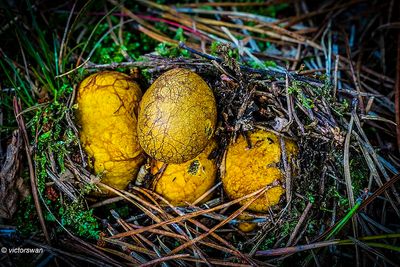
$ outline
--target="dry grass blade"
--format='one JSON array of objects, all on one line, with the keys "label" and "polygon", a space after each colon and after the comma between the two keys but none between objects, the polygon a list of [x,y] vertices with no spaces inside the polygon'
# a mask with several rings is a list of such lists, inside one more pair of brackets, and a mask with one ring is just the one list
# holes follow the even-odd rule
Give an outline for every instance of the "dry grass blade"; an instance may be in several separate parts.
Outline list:
[{"label": "dry grass blade", "polygon": [[[154,194],[152,191],[143,190],[143,189],[136,187],[134,189],[139,192],[143,194],[149,198],[152,202],[158,204],[152,197],[151,195]],[[171,229],[175,229],[178,233],[185,237],[185,240],[189,240],[189,236],[187,236],[183,230],[176,224],[171,224]],[[207,260],[204,255],[204,254],[201,249],[196,246],[193,248],[195,253],[197,253],[207,264]],[[156,210],[164,220],[171,218],[169,215],[158,207],[154,210]],[[162,220],[156,220],[156,222],[160,222]],[[150,246],[154,248],[154,245],[152,245]],[[146,205],[145,202],[144,205]]]},{"label": "dry grass blade", "polygon": [[[164,223],[162,219],[157,217],[154,213],[145,207],[149,207],[159,212],[159,213],[163,213],[162,210],[141,198],[137,196],[126,191],[121,191],[113,188],[105,184],[101,183],[99,183],[99,185],[112,192],[122,197],[126,200],[134,205],[144,212],[144,213],[152,219],[160,224]],[[113,236],[113,238],[118,237],[119,237],[119,235],[125,234],[124,236],[134,235],[132,234],[128,234],[126,233],[137,232],[145,232],[138,229],[136,230],[133,230]],[[163,224],[162,226],[165,230],[169,230],[168,227]],[[143,203],[143,205],[139,203],[139,202]]]},{"label": "dry grass blade", "polygon": [[[246,267],[250,266],[248,264],[244,264],[236,263],[224,260],[214,259],[210,258],[209,261],[210,263],[215,265],[216,266],[220,266],[239,267]],[[198,259],[190,258],[184,258],[183,260],[190,262],[198,263],[202,263],[203,262]],[[264,266],[276,266],[265,263],[263,263]]]},{"label": "dry grass blade", "polygon": [[[178,234],[177,234],[167,231],[156,229],[150,229],[152,230],[148,230],[148,232],[157,234],[162,236],[166,236],[174,238],[178,240],[179,239],[185,240],[188,238],[182,235]],[[142,226],[135,225],[133,224],[128,224],[133,228],[134,228],[138,229],[144,227]]]},{"label": "dry grass blade", "polygon": [[[211,231],[210,235],[218,241],[220,242],[228,248],[226,248],[212,243],[201,241],[199,241],[199,242],[208,246],[211,247],[215,248],[221,251],[229,253],[243,259],[248,262],[251,262],[250,258],[246,255],[242,253],[236,248],[231,244],[217,234]],[[210,229],[198,221],[194,219],[188,219],[189,222],[194,224],[197,227],[207,232],[210,232]],[[180,211],[169,203],[163,197],[159,196],[159,198],[169,206],[176,214],[180,216],[184,216],[184,213]],[[155,194],[154,192],[146,190],[151,194]],[[196,230],[195,234],[198,235],[198,233]],[[189,240],[186,237],[186,241]]]},{"label": "dry grass blade", "polygon": [[65,57],[67,46],[67,42],[66,44],[68,32],[70,24],[76,6],[76,2],[75,2],[72,7],[67,21],[62,39],[59,51],[58,62],[58,68],[60,73],[64,72],[63,71],[63,65],[62,63],[64,55]]},{"label": "dry grass blade", "polygon": [[[390,178],[377,153],[372,147],[367,136],[366,135],[361,126],[361,122],[360,122],[358,117],[356,116],[355,115],[354,120],[355,124],[357,127],[361,137],[362,137],[363,141],[362,140],[363,145],[368,152],[369,152],[375,163],[377,167],[381,172],[386,180],[389,181]],[[392,187],[392,190],[394,194],[396,200],[399,205],[400,202],[400,196],[397,191],[396,187]],[[394,209],[399,216],[398,208],[397,210],[395,203],[391,203]],[[356,134],[355,135],[357,139],[361,139],[362,138],[358,138]],[[391,201],[391,198],[388,199]]]},{"label": "dry grass blade", "polygon": [[18,126],[22,135],[24,141],[26,154],[29,168],[30,180],[31,188],[37,214],[38,214],[39,220],[43,233],[48,244],[52,243],[51,242],[50,238],[43,215],[38,193],[37,184],[36,180],[35,173],[31,156],[31,151],[28,136],[23,118],[20,114],[21,110],[21,103],[15,96],[13,102],[14,108],[14,112]]},{"label": "dry grass blade", "polygon": [[220,182],[219,182],[216,184],[206,192],[197,199],[190,205],[195,206],[203,200],[213,192],[219,187],[220,187],[222,183]]},{"label": "dry grass blade", "polygon": [[250,198],[244,205],[235,212],[229,216],[224,220],[215,226],[205,233],[180,246],[174,249],[171,253],[172,254],[176,253],[194,244],[198,241],[208,236],[208,235],[227,223],[239,215],[259,197],[269,189],[274,186],[267,186],[255,192],[258,192]]},{"label": "dry grass blade", "polygon": [[59,249],[46,245],[45,245],[31,240],[27,240],[26,243],[30,244],[37,247],[45,249],[45,250],[54,255],[63,255],[76,259],[80,260],[83,262],[89,263],[98,266],[108,267],[109,266],[120,266],[120,264],[116,263],[117,262],[111,263],[107,262],[102,259],[97,259],[90,257],[86,255],[82,255],[65,251],[65,249]]},{"label": "dry grass blade", "polygon": [[145,27],[150,30],[148,31],[154,32],[158,35],[160,36],[167,37],[163,34],[152,25],[148,23],[144,20],[140,18],[140,17],[136,15],[131,11],[123,6],[122,5],[121,3],[116,1],[117,0],[108,0],[108,2],[109,2],[115,6],[116,6],[120,7],[122,12],[131,18],[144,27]]},{"label": "dry grass blade", "polygon": [[142,267],[150,266],[154,266],[160,263],[171,260],[179,259],[191,256],[188,254],[179,254],[175,255],[167,256],[157,259],[148,262],[144,264],[139,265]]},{"label": "dry grass blade", "polygon": [[313,204],[310,202],[309,202],[304,210],[291,235],[287,243],[287,246],[291,246],[292,245],[295,238],[297,234],[300,229],[301,226],[305,220]]},{"label": "dry grass blade", "polygon": [[198,7],[202,6],[221,7],[241,7],[246,6],[244,7],[253,6],[269,6],[274,4],[274,2],[280,2],[275,0],[271,1],[259,2],[248,2],[244,3],[238,2],[206,2],[190,3],[184,4],[181,6],[186,7]]},{"label": "dry grass blade", "polygon": [[[361,204],[358,209],[358,212],[362,210],[379,196],[383,193],[394,184],[398,181],[400,180],[400,174],[397,174],[390,179],[381,186],[371,195],[366,198]],[[321,240],[326,237],[329,232],[340,222],[338,221],[317,238],[312,242]]]},{"label": "dry grass blade", "polygon": [[[196,21],[200,22],[206,25],[224,26],[230,28],[241,29],[245,29],[249,31],[261,34],[264,34],[282,41],[287,42],[298,44],[308,45],[321,50],[321,46],[311,41],[306,40],[305,41],[303,37],[300,37],[300,39],[296,39],[273,31],[269,31],[254,27],[242,25],[238,25],[231,23],[225,22],[209,19],[201,18],[197,18]],[[299,36],[295,34],[291,33],[290,35],[295,36],[298,38]],[[287,31],[284,32],[287,33]]]},{"label": "dry grass blade", "polygon": [[[222,38],[228,39],[228,36],[224,33],[203,23],[196,21],[193,20],[189,17],[181,17],[183,16],[177,17],[172,15],[167,13],[168,14],[163,14],[163,18],[179,23],[186,26],[187,27],[193,27],[193,24],[197,25],[196,26],[196,30],[205,35],[207,33],[210,35],[207,36],[211,37],[210,34],[212,34],[216,36],[218,36]],[[211,38],[214,39],[216,38]]]},{"label": "dry grass blade", "polygon": [[91,205],[90,208],[95,208],[103,206],[117,202],[123,200],[123,198],[119,196],[115,197],[114,197],[103,200],[98,202]]},{"label": "dry grass blade", "polygon": [[[154,248],[155,246],[153,242],[152,242],[142,235],[134,235],[136,236],[131,236],[131,238],[135,243],[139,244],[144,248],[147,243],[147,246]],[[123,220],[122,220],[117,212],[113,210],[109,211],[112,215],[117,221],[117,222],[125,231],[132,230],[133,228]],[[143,241],[144,243],[140,242]]]},{"label": "dry grass blade", "polygon": [[273,249],[265,251],[258,251],[256,252],[256,256],[277,256],[282,255],[295,253],[307,250],[319,248],[338,244],[338,241],[324,241],[320,242],[306,245],[296,246],[281,248]]},{"label": "dry grass blade", "polygon": [[359,210],[362,210],[366,206],[371,203],[374,199],[383,193],[390,187],[398,181],[400,180],[400,174],[398,174],[392,177],[375,191],[374,193],[365,200],[362,203],[359,208]]},{"label": "dry grass blade", "polygon": [[145,254],[152,257],[156,257],[157,255],[156,253],[150,250],[139,246],[133,245],[127,242],[125,242],[118,240],[105,237],[104,236],[103,240],[109,243],[121,246],[121,247],[125,247],[131,250]]},{"label": "dry grass blade", "polygon": [[[124,265],[129,266],[136,266],[141,263],[141,262],[117,250],[111,249],[109,248],[97,247],[98,249],[108,253],[116,256],[123,260],[125,260]],[[121,263],[122,263],[120,259],[118,262]]]},{"label": "dry grass blade", "polygon": [[344,152],[343,161],[345,177],[346,187],[347,190],[350,207],[353,208],[355,204],[354,195],[352,187],[351,175],[349,163],[350,154],[349,156],[350,144],[350,139],[352,135],[352,131],[354,119],[354,113],[352,113],[352,116],[349,123],[348,131],[346,135],[345,142],[344,147],[345,145]]},{"label": "dry grass blade", "polygon": [[121,260],[125,260],[127,262],[123,262],[124,264],[124,266],[137,266],[142,262],[132,257],[127,255],[124,253],[114,249],[98,247],[97,248],[112,255],[116,256],[120,258],[120,260],[118,260],[119,264],[123,264]]},{"label": "dry grass blade", "polygon": [[178,41],[171,39],[167,37],[161,35],[146,28],[140,25],[138,27],[139,30],[152,38],[160,42],[165,42],[171,44],[178,44]]},{"label": "dry grass blade", "polygon": [[396,126],[397,140],[398,149],[400,152],[400,33],[398,34],[397,43],[397,57],[396,72],[395,93],[395,110],[396,120],[397,128]]},{"label": "dry grass blade", "polygon": [[197,211],[175,218],[169,219],[153,225],[148,226],[135,230],[129,231],[125,233],[118,234],[112,237],[113,238],[119,238],[131,235],[140,233],[156,228],[166,225],[182,221],[199,216],[205,214],[218,210],[220,210],[231,206],[240,202],[244,200],[252,197],[266,190],[266,188],[262,188],[262,189],[256,191],[250,194],[237,199],[231,201],[212,208],[199,211]]},{"label": "dry grass blade", "polygon": [[371,247],[363,242],[352,237],[350,237],[348,238],[358,246],[371,253],[382,259],[386,262],[394,266],[398,265],[397,264],[390,260],[381,253],[375,249]]},{"label": "dry grass blade", "polygon": [[65,193],[72,201],[76,201],[78,197],[77,198],[77,193],[78,193],[75,187],[67,180],[72,180],[73,176],[71,172],[69,176],[66,171],[64,177],[67,179],[63,179],[56,174],[54,169],[54,172],[48,169],[47,168],[47,173],[49,177],[57,187],[61,191]]},{"label": "dry grass blade", "polygon": [[[211,243],[203,242],[203,244],[204,244],[211,247],[216,248],[222,251],[237,255],[240,257],[246,258],[239,251],[226,249],[225,248]],[[164,202],[174,211],[179,215],[183,215],[183,213],[181,212],[169,203],[165,199],[160,196],[155,196],[159,198]],[[209,229],[200,223],[195,220],[191,219],[187,220],[200,228],[207,231]],[[179,227],[176,226],[172,228],[176,229],[179,233],[180,233],[184,235],[184,240],[187,241],[191,239],[191,236],[188,236],[181,231]],[[211,235],[229,247],[233,247],[230,244],[215,234]],[[209,264],[207,259],[203,257],[203,252],[196,246],[194,246],[195,248],[198,252],[197,253],[203,258],[204,262]],[[185,224],[178,222],[180,225],[184,226],[192,232],[198,236],[198,232],[190,228]],[[149,194],[156,195],[153,191],[146,190]],[[144,191],[142,189],[138,188],[136,188],[136,190],[140,191]],[[168,216],[164,218],[167,219],[171,218],[171,216]]]}]

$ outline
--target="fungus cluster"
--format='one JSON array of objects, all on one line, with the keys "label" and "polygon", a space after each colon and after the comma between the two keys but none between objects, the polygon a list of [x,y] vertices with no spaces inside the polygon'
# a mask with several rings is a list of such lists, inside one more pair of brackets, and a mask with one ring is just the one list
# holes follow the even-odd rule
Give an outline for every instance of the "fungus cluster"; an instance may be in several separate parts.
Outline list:
[{"label": "fungus cluster", "polygon": [[[117,72],[106,71],[91,75],[80,83],[77,99],[79,121],[82,127],[80,139],[88,155],[93,161],[93,168],[96,173],[101,175],[102,182],[118,189],[125,189],[130,182],[135,179],[138,172],[146,157],[151,164],[150,172],[156,177],[153,182],[153,189],[174,205],[185,205],[201,198],[204,203],[211,196],[203,197],[217,182],[217,163],[211,155],[218,147],[214,134],[217,121],[217,107],[213,92],[204,80],[197,74],[189,70],[177,68],[164,73],[147,89],[143,96],[139,86],[127,75]],[[279,203],[281,197],[285,191],[282,167],[282,141],[286,149],[287,162],[297,154],[297,146],[293,141],[282,139],[273,132],[258,130],[248,134],[248,138],[241,136],[233,143],[227,146],[225,161],[225,172],[221,179],[225,193],[231,199],[240,198],[268,186],[268,190],[251,204],[247,209],[257,212],[267,212],[269,208]],[[246,200],[239,203],[245,204]]]}]

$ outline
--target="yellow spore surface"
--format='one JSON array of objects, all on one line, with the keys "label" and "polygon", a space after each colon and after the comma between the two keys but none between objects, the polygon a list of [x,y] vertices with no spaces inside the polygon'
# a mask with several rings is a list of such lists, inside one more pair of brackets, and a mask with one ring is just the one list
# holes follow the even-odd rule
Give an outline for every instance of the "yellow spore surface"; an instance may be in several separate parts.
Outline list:
[{"label": "yellow spore surface", "polygon": [[[179,206],[181,205],[185,205],[185,202],[192,203],[215,185],[216,180],[217,168],[215,160],[209,159],[209,155],[216,149],[216,141],[211,141],[204,151],[200,153],[197,157],[184,163],[178,164],[168,164],[161,176],[156,182],[154,186],[156,192],[168,200],[171,204]],[[155,174],[160,170],[164,163],[157,161],[152,168],[152,173]],[[204,199],[203,202],[208,200],[211,195]]]},{"label": "yellow spore surface", "polygon": [[89,157],[93,159],[95,174],[102,174],[101,182],[113,187],[120,189],[124,189],[132,179],[136,177],[139,168],[143,161],[144,157],[143,151],[139,144],[136,130],[138,105],[142,95],[140,88],[129,76],[122,73],[110,71],[106,71],[91,75],[82,81],[78,88],[77,101],[78,106],[77,115],[82,128],[80,132],[80,140]]},{"label": "yellow spore surface", "polygon": [[160,76],[150,87],[145,93],[141,102],[138,120],[138,134],[140,143],[146,153],[156,160],[168,163],[182,163],[194,158],[206,147],[214,133],[217,117],[216,102],[212,91],[201,77],[190,70],[178,68],[168,71]]},{"label": "yellow spore surface", "polygon": [[238,225],[238,229],[242,231],[243,232],[247,232],[245,233],[249,232],[254,231],[252,230],[256,229],[257,225],[256,223],[247,222],[243,222]]},{"label": "yellow spore surface", "polygon": [[[222,178],[223,187],[229,198],[236,199],[254,192],[268,185],[272,185],[276,181],[282,181],[283,173],[279,167],[281,159],[281,148],[278,136],[271,132],[259,130],[249,134],[249,138],[252,148],[249,148],[248,144],[245,138],[241,136],[238,138],[236,143],[229,145],[226,156],[226,167],[225,174]],[[249,206],[248,209],[258,212],[267,212],[269,207],[278,204],[281,196],[285,191],[282,186],[278,185],[269,189]],[[292,156],[297,153],[297,147],[295,143],[289,140],[285,140],[285,144],[288,158],[288,162]],[[244,200],[239,204],[244,205],[248,200]]]},{"label": "yellow spore surface", "polygon": [[[242,231],[243,232],[250,232],[256,229],[257,225],[256,223],[250,222],[242,222],[238,224],[238,229]],[[239,215],[237,218],[237,219],[242,220],[251,220],[252,218],[251,216],[243,215]]]}]

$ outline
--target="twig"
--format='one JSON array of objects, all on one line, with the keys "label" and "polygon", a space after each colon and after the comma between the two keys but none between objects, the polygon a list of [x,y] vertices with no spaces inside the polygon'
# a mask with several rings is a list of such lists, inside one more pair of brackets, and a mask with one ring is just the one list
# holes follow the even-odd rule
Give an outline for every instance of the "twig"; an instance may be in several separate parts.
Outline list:
[{"label": "twig", "polygon": [[[229,250],[228,252],[241,258],[242,258],[249,263],[252,263],[252,260],[244,254],[243,254],[227,241],[222,238],[218,235],[211,231],[210,235],[216,239],[226,246]],[[208,232],[210,229],[201,223],[193,219],[188,219],[188,221],[192,223],[201,229]],[[173,206],[166,200],[162,197],[160,196],[161,200],[167,204],[168,204],[171,209],[180,216],[184,216],[184,213],[180,211],[180,210]],[[200,240],[199,242],[207,245],[211,245],[208,243],[206,243]],[[153,192],[145,189],[143,189],[147,191],[151,194],[156,194]],[[225,250],[221,250],[226,252],[228,251]],[[216,248],[215,245],[214,248]]]},{"label": "twig", "polygon": [[187,214],[177,218],[173,218],[168,220],[163,221],[159,223],[144,227],[136,230],[130,231],[113,236],[112,238],[119,238],[127,236],[134,234],[141,233],[147,231],[151,229],[170,224],[185,220],[205,214],[206,214],[213,211],[220,210],[238,203],[244,200],[252,197],[256,195],[265,190],[265,188],[262,188],[252,193],[242,197],[220,205],[212,208],[199,211],[196,211],[189,214]]},{"label": "twig", "polygon": [[358,98],[360,110],[363,113],[365,113],[365,107],[363,99],[360,93],[362,92],[361,87],[357,78],[355,77],[357,76],[354,69],[353,62],[351,58],[351,53],[349,43],[349,41],[346,33],[343,33],[346,42],[345,47],[346,45],[346,50],[347,56],[349,60],[349,64],[351,72],[352,78],[353,78],[353,82],[359,95]]},{"label": "twig", "polygon": [[[354,208],[355,204],[354,196],[352,187],[352,183],[350,169],[349,155],[350,139],[352,135],[352,130],[354,118],[354,117],[358,115],[356,113],[355,115],[356,107],[354,107],[351,117],[349,125],[348,132],[346,135],[344,147],[343,166],[344,164],[344,176],[346,184],[346,188],[350,205],[350,208]],[[357,219],[357,215],[351,217],[352,221],[353,231],[355,237],[357,238],[358,236],[358,228]],[[357,263],[359,257],[358,248],[356,244],[355,249],[356,249],[356,253]]]},{"label": "twig", "polygon": [[50,253],[56,255],[60,254],[65,255],[72,258],[78,259],[85,262],[90,263],[96,266],[100,266],[104,267],[109,266],[117,266],[116,264],[112,265],[105,263],[101,260],[94,259],[85,255],[81,255],[73,253],[67,252],[63,249],[59,249],[51,247],[47,245],[41,244],[31,240],[27,240],[26,243],[33,245],[37,247],[40,247],[44,249]]},{"label": "twig", "polygon": [[347,192],[350,205],[350,208],[353,208],[355,204],[354,196],[352,188],[351,174],[350,170],[349,161],[350,156],[349,155],[350,139],[352,135],[352,129],[354,120],[354,116],[358,116],[353,111],[352,114],[349,124],[348,131],[346,135],[344,147],[343,165],[344,167],[344,174],[346,185]]},{"label": "twig", "polygon": [[295,227],[290,237],[286,246],[288,246],[292,245],[293,241],[297,234],[300,228],[309,212],[312,206],[312,204],[313,203],[309,202],[304,210]]},{"label": "twig", "polygon": [[[295,246],[268,250],[261,251],[257,251],[256,256],[275,256],[295,253],[303,251],[325,247],[333,245],[355,245],[351,239],[347,239],[345,240],[340,240],[324,241],[311,244]],[[380,235],[361,237],[357,240],[366,240],[364,241],[386,238],[395,238],[399,237],[399,234],[390,234],[386,235]],[[376,243],[368,242],[367,244],[371,245],[375,247],[379,247]]]},{"label": "twig", "polygon": [[208,236],[208,235],[227,223],[228,222],[236,217],[249,206],[259,197],[265,192],[273,186],[267,186],[255,192],[258,192],[252,196],[246,203],[235,212],[223,221],[219,223],[208,231],[184,244],[174,249],[171,253],[172,254],[176,253],[194,244],[198,241]]},{"label": "twig", "polygon": [[[241,65],[240,66],[241,70],[252,73],[258,73],[260,74],[272,76],[278,78],[285,78],[288,74],[289,78],[309,83],[315,85],[317,85],[322,86],[322,85],[321,81],[309,77],[305,77],[294,73],[289,73],[288,71],[280,72],[272,70],[266,69],[256,69],[249,67]],[[200,52],[194,49],[189,47],[182,42],[180,42],[179,45],[181,48],[185,49],[194,54],[198,55],[207,59],[215,61],[219,63],[223,63],[222,59]]]},{"label": "twig", "polygon": [[290,206],[292,198],[292,172],[291,168],[292,169],[290,164],[288,164],[288,159],[290,159],[290,158],[287,154],[286,146],[284,138],[280,137],[279,138],[281,153],[281,160],[283,163],[284,171],[286,195],[286,201],[288,206]]},{"label": "twig", "polygon": [[397,53],[396,70],[396,74],[395,93],[395,113],[397,126],[396,127],[396,133],[398,150],[400,151],[400,33],[398,33],[397,44]]},{"label": "twig", "polygon": [[17,97],[14,97],[13,102],[14,109],[14,113],[19,129],[22,134],[25,145],[25,149],[29,168],[30,179],[32,194],[36,210],[42,230],[47,243],[50,244],[51,240],[47,230],[45,222],[40,204],[38,193],[37,185],[36,183],[35,172],[32,161],[31,154],[30,146],[27,132],[26,130],[24,121],[22,116],[20,116],[21,104]]},{"label": "twig", "polygon": [[65,27],[64,32],[61,43],[59,51],[58,62],[58,69],[61,74],[63,72],[63,68],[62,59],[66,52],[67,45],[66,41],[67,35],[72,17],[73,16],[76,5],[77,2],[75,1],[72,7]]},{"label": "twig", "polygon": [[98,202],[90,206],[90,208],[95,208],[99,207],[113,203],[123,200],[123,198],[119,196],[115,197],[109,198],[108,199]]},{"label": "twig", "polygon": [[177,255],[173,255],[167,256],[157,259],[150,261],[144,264],[141,264],[140,267],[153,266],[155,266],[160,263],[170,260],[178,259],[188,257],[191,255],[189,254],[175,254]]}]

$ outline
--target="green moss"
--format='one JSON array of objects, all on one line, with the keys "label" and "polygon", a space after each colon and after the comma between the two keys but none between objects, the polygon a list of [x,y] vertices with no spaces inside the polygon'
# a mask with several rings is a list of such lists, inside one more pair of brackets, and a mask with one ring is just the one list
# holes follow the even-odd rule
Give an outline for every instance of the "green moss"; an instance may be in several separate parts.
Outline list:
[{"label": "green moss", "polygon": [[[174,58],[182,56],[185,57],[189,57],[190,53],[185,49],[181,49],[178,45],[174,44],[171,44],[163,42],[164,43],[159,43],[155,48],[155,50],[160,56]],[[180,42],[184,42],[187,40],[184,36],[184,32],[182,28],[178,28],[173,39],[178,41]]]},{"label": "green moss", "polygon": [[363,189],[367,187],[369,176],[369,169],[362,156],[357,156],[359,157],[352,158],[349,163],[350,163],[350,172],[352,183],[353,189],[356,195],[363,191]]},{"label": "green moss", "polygon": [[218,48],[221,43],[217,41],[214,41],[211,43],[210,50],[211,55],[216,56],[218,51]]},{"label": "green moss", "polygon": [[350,111],[350,105],[348,100],[347,99],[343,99],[342,102],[337,102],[332,105],[332,108],[335,113],[341,117],[343,117],[343,116],[345,113]]},{"label": "green moss", "polygon": [[97,220],[93,216],[93,210],[91,209],[87,210],[81,201],[76,201],[64,206],[59,209],[60,220],[63,226],[69,227],[75,231],[79,235],[84,237],[88,237],[97,238],[99,233]]},{"label": "green moss", "polygon": [[[280,236],[289,236],[293,231],[293,230],[297,224],[297,221],[295,220],[288,220],[284,222],[282,227],[280,231],[281,232]],[[294,216],[295,218],[298,216]]]},{"label": "green moss", "polygon": [[249,66],[255,69],[263,69],[271,67],[275,67],[277,66],[276,62],[268,60],[269,61],[261,61],[261,65],[259,61],[252,60],[248,62]]},{"label": "green moss", "polygon": [[70,128],[65,125],[65,117],[66,113],[71,111],[63,104],[58,103],[58,101],[54,101],[42,109],[38,109],[32,121],[32,136],[38,136],[36,144],[37,149],[35,151],[34,159],[36,167],[38,183],[38,191],[43,194],[45,181],[47,177],[47,168],[50,168],[50,162],[48,162],[49,153],[51,153],[57,162],[57,166],[59,167],[59,172],[65,172],[64,160],[65,156],[69,154],[73,145],[77,145],[78,141]]},{"label": "green moss", "polygon": [[32,197],[30,196],[29,196],[24,199],[18,203],[17,214],[16,212],[15,218],[17,229],[23,236],[28,236],[35,232],[38,232],[39,230],[38,224],[38,220],[35,208]]},{"label": "green moss", "polygon": [[[92,61],[98,63],[102,64],[113,63],[118,63],[126,60],[125,59],[122,53],[126,53],[130,57],[135,60],[142,55],[150,52],[154,50],[158,43],[159,42],[147,36],[146,34],[142,33],[137,34],[125,29],[122,33],[122,44],[118,44],[111,38],[110,34],[104,38],[102,42],[96,49],[94,53],[91,58]],[[94,34],[93,40],[99,40],[110,28],[108,23],[104,22],[98,26]],[[164,31],[168,29],[164,23],[158,23],[154,26],[162,31]],[[113,23],[117,24],[118,22],[114,16],[110,16]],[[95,45],[95,41],[93,41],[93,46]]]},{"label": "green moss", "polygon": [[315,198],[314,194],[313,194],[309,192],[307,192],[307,197],[310,203],[315,203]]},{"label": "green moss", "polygon": [[151,79],[152,75],[152,73],[151,75],[147,69],[143,69],[142,72],[143,77],[148,81]]},{"label": "green moss", "polygon": [[[79,140],[70,127],[66,123],[66,114],[72,111],[64,104],[60,101],[53,101],[43,108],[38,109],[32,121],[32,135],[37,136],[36,148],[34,158],[36,173],[38,184],[38,190],[50,211],[44,209],[44,217],[47,222],[55,222],[56,218],[54,214],[59,215],[58,219],[65,227],[69,228],[81,236],[96,238],[98,233],[98,225],[90,210],[85,207],[80,199],[71,203],[66,202],[60,203],[60,200],[52,200],[48,199],[45,193],[45,185],[48,180],[48,175],[47,170],[55,166],[58,173],[63,173],[65,170],[65,159],[72,151],[76,151]],[[92,190],[94,186],[86,184],[81,190],[80,195],[83,195]],[[33,209],[29,208],[24,212],[32,213]],[[69,93],[69,89],[64,91]],[[54,162],[50,161],[54,158]]]},{"label": "green moss", "polygon": [[314,105],[313,100],[307,97],[303,92],[302,86],[304,86],[304,83],[296,81],[293,81],[291,85],[289,86],[288,90],[289,94],[294,94],[301,104],[303,106],[308,109],[310,109],[314,107]]},{"label": "green moss", "polygon": [[273,245],[274,245],[276,241],[276,237],[275,236],[271,236],[271,237],[265,239],[265,241],[261,244],[259,248],[261,249],[259,250],[266,250],[271,249]]}]

